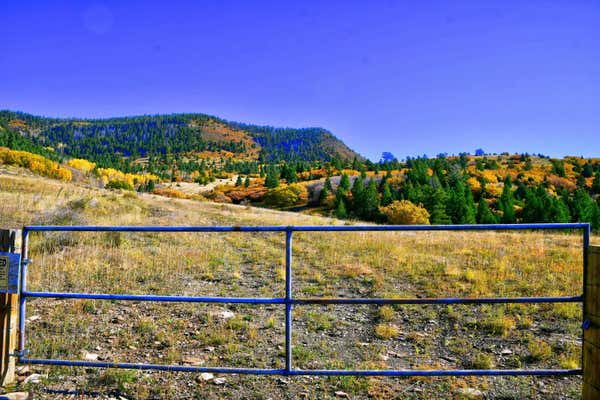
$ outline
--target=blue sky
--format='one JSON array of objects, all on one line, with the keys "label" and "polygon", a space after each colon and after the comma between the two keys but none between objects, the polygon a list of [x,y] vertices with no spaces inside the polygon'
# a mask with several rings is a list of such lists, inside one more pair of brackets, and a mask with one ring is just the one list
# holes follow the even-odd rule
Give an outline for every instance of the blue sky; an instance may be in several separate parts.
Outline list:
[{"label": "blue sky", "polygon": [[531,152],[559,156],[569,155],[600,156],[600,2],[596,1],[307,1],[297,2],[275,1],[23,1],[9,0],[0,2],[0,107],[48,116],[73,117],[98,117],[181,112],[202,112],[241,122],[293,127],[320,126],[330,130],[358,152],[376,161],[384,150],[403,158],[408,155],[471,152],[480,147],[490,152]]}]

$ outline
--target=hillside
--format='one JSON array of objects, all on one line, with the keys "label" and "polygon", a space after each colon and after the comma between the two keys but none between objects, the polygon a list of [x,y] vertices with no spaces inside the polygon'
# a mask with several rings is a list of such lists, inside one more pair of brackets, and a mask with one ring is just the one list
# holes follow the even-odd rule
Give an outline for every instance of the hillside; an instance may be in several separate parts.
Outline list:
[{"label": "hillside", "polygon": [[[342,296],[347,297],[527,296],[546,295],[563,296],[581,293],[581,237],[550,232],[524,233],[429,233],[299,233],[294,235],[294,295],[298,297]],[[580,364],[581,307],[574,304],[534,305],[426,306],[294,306],[294,366],[300,368],[577,368]],[[32,233],[30,240],[29,290],[77,292],[223,296],[281,296],[283,292],[284,235],[278,234],[234,234]],[[282,367],[283,313],[279,306],[147,303],[118,301],[33,299],[28,301],[27,345],[32,357],[213,366]],[[456,399],[475,389],[487,398],[580,398],[581,377],[549,378],[534,377],[474,378],[297,377],[221,375],[222,383],[191,373],[29,366],[29,373],[47,374],[42,383],[31,387],[37,398],[107,398],[150,399],[201,398],[322,398],[385,399],[396,396],[409,399]],[[0,178],[0,218],[3,227],[18,228],[25,224],[103,224],[200,225],[299,225],[338,224],[344,221],[243,206],[167,198],[128,191],[107,191],[32,175],[20,168],[4,166]]]},{"label": "hillside", "polygon": [[[198,169],[201,163],[254,161],[264,163],[329,161],[336,158],[346,161],[361,157],[328,131],[321,128],[279,128],[241,124],[202,114],[180,114],[97,119],[64,119],[48,118],[10,111],[0,111],[0,135],[7,136],[11,132],[20,134],[19,140],[28,142],[19,144],[36,150],[52,148],[57,157],[82,158],[92,161],[103,167],[116,167],[127,172],[138,172],[142,169],[160,175],[171,169],[174,162],[178,163],[178,167],[185,170]],[[4,138],[3,142],[18,143],[16,138]]]}]

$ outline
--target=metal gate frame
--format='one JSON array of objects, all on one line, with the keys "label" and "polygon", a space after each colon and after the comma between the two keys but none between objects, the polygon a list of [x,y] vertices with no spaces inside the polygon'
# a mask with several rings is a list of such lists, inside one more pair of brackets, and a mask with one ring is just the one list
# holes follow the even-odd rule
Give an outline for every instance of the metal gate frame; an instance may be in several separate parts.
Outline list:
[{"label": "metal gate frame", "polygon": [[[458,369],[452,370],[432,369],[428,370],[394,369],[371,370],[337,369],[299,369],[293,367],[292,346],[292,309],[293,305],[362,304],[380,305],[391,304],[413,305],[484,304],[528,303],[582,303],[585,297],[587,262],[587,251],[590,239],[590,223],[569,223],[563,224],[545,223],[541,224],[436,225],[311,226],[28,226],[22,229],[22,253],[20,290],[19,347],[17,354],[19,364],[29,364],[174,371],[272,375],[308,375],[331,376],[353,375],[358,376],[515,376],[582,375],[582,369]],[[294,298],[292,291],[292,232],[358,232],[417,231],[511,231],[516,230],[581,230],[583,239],[583,295],[555,297],[494,297],[472,298]],[[285,306],[285,368],[277,369],[209,367],[151,364],[28,358],[25,339],[26,303],[28,298],[83,299],[132,301],[208,303],[277,304]],[[28,250],[29,232],[63,232],[285,232],[285,297],[262,298],[252,297],[218,297],[106,294],[27,291],[27,284]]]}]

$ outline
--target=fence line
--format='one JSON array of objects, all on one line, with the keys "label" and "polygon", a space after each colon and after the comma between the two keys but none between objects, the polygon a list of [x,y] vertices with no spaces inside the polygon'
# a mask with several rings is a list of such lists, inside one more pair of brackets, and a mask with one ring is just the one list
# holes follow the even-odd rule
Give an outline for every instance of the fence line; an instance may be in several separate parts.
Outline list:
[{"label": "fence line", "polygon": [[[293,367],[292,342],[293,325],[292,310],[294,305],[353,304],[475,304],[584,302],[588,265],[588,251],[590,236],[590,225],[583,223],[553,224],[436,225],[398,226],[371,225],[365,226],[148,226],[25,226],[22,232],[20,304],[18,363],[32,364],[178,371],[273,375],[316,375],[320,376],[345,375],[374,376],[482,376],[581,375],[584,369],[530,369],[442,370],[438,369],[424,370],[304,370]],[[294,298],[292,290],[293,268],[292,240],[294,232],[377,232],[444,231],[511,231],[515,230],[578,230],[582,232],[583,242],[582,248],[584,281],[584,295],[556,297],[505,297],[459,298]],[[125,363],[29,358],[26,346],[26,303],[28,298],[50,298],[174,302],[268,304],[280,304],[285,306],[285,368],[280,369],[203,367],[136,363]],[[272,298],[234,297],[169,296],[93,293],[75,293],[27,291],[28,248],[30,232],[47,232],[52,231],[73,232],[285,232],[285,296]]]}]

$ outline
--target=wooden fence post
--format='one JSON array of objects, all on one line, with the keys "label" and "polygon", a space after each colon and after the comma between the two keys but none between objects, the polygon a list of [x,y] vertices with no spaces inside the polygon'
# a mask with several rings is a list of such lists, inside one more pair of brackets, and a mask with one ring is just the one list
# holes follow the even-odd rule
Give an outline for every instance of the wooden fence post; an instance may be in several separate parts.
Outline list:
[{"label": "wooden fence post", "polygon": [[[0,327],[1,331],[0,356],[0,384],[3,386],[14,383],[15,379],[15,358],[12,356],[17,349],[17,338],[19,311],[19,294],[0,293]],[[21,240],[20,231],[16,230],[0,230],[0,251],[14,253],[18,246]]]},{"label": "wooden fence post", "polygon": [[587,400],[600,399],[600,246],[588,246],[588,256],[587,273],[585,278],[584,321],[583,364],[583,399]]}]

